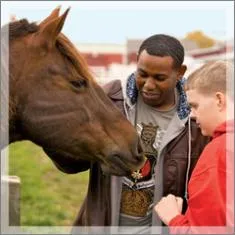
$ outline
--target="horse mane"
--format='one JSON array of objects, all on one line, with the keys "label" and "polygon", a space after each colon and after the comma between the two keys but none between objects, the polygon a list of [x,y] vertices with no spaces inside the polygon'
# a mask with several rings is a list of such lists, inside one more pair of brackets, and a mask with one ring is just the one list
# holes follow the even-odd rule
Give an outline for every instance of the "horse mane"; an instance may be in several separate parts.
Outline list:
[{"label": "horse mane", "polygon": [[[93,80],[93,78],[86,62],[82,56],[71,42],[64,34],[60,33],[57,38],[56,43],[56,45],[59,51],[71,62],[82,79],[91,80]],[[9,24],[9,41],[16,39],[20,37],[25,36],[28,34],[34,33],[38,31],[40,27],[35,22],[31,23],[29,23],[27,19],[20,19],[22,20],[11,22]]]},{"label": "horse mane", "polygon": [[63,55],[69,59],[69,60],[74,66],[78,73],[81,77],[82,79],[91,80],[93,81],[94,80],[91,74],[87,64],[85,60],[75,47],[71,42],[64,34],[60,33],[57,39],[56,43],[59,50]]}]

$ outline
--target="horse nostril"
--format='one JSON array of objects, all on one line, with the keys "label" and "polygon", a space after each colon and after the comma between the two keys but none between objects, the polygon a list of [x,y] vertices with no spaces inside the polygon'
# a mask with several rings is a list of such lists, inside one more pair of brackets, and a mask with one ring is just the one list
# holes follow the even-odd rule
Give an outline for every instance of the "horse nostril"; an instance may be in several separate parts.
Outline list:
[{"label": "horse nostril", "polygon": [[112,161],[119,161],[119,159],[123,158],[121,156],[123,155],[121,153],[114,151],[116,152],[113,152],[108,155],[108,159]]},{"label": "horse nostril", "polygon": [[109,156],[110,159],[113,159],[120,158],[120,154],[116,153],[111,153]]},{"label": "horse nostril", "polygon": [[110,153],[109,155],[109,159],[114,163],[118,164],[122,164],[126,165],[126,163],[130,161],[134,158],[136,159],[136,155],[132,156],[131,155],[131,154],[123,152],[115,152],[117,151]]},{"label": "horse nostril", "polygon": [[140,162],[143,161],[144,156],[142,155],[144,154],[140,153],[135,156],[136,160]]},{"label": "horse nostril", "polygon": [[128,162],[130,161],[130,157],[127,157],[129,156],[123,153],[119,152],[114,151],[116,152],[114,152],[109,154],[108,157],[109,161],[110,161],[115,164],[115,165],[123,168],[124,169],[128,168],[127,163]]}]

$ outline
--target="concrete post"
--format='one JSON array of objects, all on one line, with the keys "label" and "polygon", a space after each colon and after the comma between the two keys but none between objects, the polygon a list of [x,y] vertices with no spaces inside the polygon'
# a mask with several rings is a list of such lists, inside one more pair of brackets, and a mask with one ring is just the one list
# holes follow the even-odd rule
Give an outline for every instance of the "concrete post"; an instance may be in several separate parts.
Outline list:
[{"label": "concrete post", "polygon": [[7,178],[7,182],[9,185],[9,226],[20,226],[20,178],[16,176],[8,176]]}]

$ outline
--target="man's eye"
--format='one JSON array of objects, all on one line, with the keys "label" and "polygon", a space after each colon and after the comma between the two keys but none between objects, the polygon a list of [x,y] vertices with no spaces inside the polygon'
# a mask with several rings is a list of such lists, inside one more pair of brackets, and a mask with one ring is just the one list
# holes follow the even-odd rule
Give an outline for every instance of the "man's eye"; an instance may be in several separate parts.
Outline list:
[{"label": "man's eye", "polygon": [[165,81],[166,79],[166,77],[164,76],[160,76],[156,75],[155,77],[154,75],[154,79],[158,81]]},{"label": "man's eye", "polygon": [[157,80],[160,81],[165,81],[165,77],[158,77]]},{"label": "man's eye", "polygon": [[144,73],[137,73],[137,76],[144,78],[148,77],[148,75]]}]

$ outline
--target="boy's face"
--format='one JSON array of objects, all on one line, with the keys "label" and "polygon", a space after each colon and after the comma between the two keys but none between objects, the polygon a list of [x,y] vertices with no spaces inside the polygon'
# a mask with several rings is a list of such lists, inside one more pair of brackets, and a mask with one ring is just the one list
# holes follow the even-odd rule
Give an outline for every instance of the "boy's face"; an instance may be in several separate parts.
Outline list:
[{"label": "boy's face", "polygon": [[212,136],[213,133],[215,129],[220,123],[220,114],[218,105],[218,101],[216,97],[216,96],[204,94],[200,93],[197,89],[192,89],[187,91],[186,92],[188,102],[191,107],[191,117],[194,118],[201,129],[201,131],[204,136]]}]

